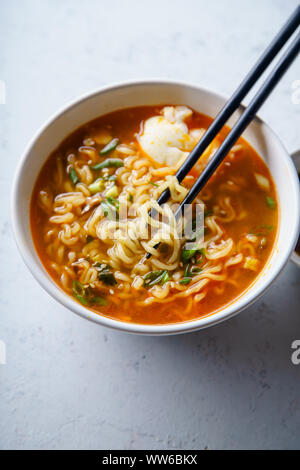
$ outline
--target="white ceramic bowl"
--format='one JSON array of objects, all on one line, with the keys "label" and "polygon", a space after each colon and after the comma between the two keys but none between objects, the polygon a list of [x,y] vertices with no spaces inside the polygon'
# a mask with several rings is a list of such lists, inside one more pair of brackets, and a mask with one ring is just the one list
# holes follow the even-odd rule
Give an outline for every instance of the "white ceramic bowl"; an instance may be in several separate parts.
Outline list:
[{"label": "white ceramic bowl", "polygon": [[[289,155],[278,138],[264,122],[257,117],[243,135],[264,159],[269,167],[277,187],[280,213],[279,230],[275,246],[269,261],[256,281],[242,295],[229,305],[213,314],[203,318],[187,322],[165,325],[147,325],[127,323],[115,320],[93,313],[67,295],[51,278],[43,266],[36,252],[31,235],[29,219],[29,207],[32,190],[40,169],[49,155],[67,135],[83,124],[101,115],[126,107],[142,105],[171,104],[184,104],[212,117],[216,115],[225,103],[226,98],[208,90],[193,85],[166,80],[150,80],[129,82],[102,88],[79,99],[65,107],[49,120],[39,131],[29,144],[22,157],[16,173],[12,195],[12,213],[13,227],[18,247],[30,271],[47,292],[62,304],[79,315],[96,323],[128,332],[157,335],[173,334],[193,331],[210,326],[233,316],[248,306],[264,293],[280,272],[288,260],[295,245],[299,228],[299,187],[297,173]],[[242,107],[228,123],[232,125],[243,109]]]}]

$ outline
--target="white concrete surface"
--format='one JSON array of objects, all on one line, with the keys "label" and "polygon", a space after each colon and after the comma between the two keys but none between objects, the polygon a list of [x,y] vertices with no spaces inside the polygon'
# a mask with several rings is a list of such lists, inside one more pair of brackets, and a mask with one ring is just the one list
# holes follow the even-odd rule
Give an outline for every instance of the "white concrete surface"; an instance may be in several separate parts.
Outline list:
[{"label": "white concrete surface", "polygon": [[[123,79],[149,77],[169,77],[189,80],[228,94],[232,92],[274,34],[297,4],[298,0],[253,0],[247,3],[236,0],[151,0],[98,0],[42,0],[0,0],[0,79],[6,83],[6,104],[0,104],[0,147],[2,167],[0,174],[1,267],[0,272],[0,340],[6,344],[6,365],[0,365],[0,449],[136,449],[141,448],[158,449],[283,448],[300,448],[300,367],[291,363],[291,342],[300,338],[300,270],[290,263],[268,293],[258,302],[233,320],[199,333],[167,338],[135,337],[107,330],[78,318],[51,299],[38,285],[28,272],[17,252],[10,229],[9,195],[15,167],[25,144],[45,119],[68,101],[93,88]],[[292,83],[300,78],[299,58],[259,114],[278,132],[290,152],[300,148],[300,104],[292,104]]]}]

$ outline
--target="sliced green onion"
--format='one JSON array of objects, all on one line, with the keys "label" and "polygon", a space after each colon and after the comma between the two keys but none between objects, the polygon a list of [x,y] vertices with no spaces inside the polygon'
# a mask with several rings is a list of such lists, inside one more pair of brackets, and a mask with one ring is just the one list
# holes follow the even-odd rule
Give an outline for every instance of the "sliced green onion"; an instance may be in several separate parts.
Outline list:
[{"label": "sliced green onion", "polygon": [[93,295],[93,291],[90,287],[86,287],[81,283],[77,280],[74,280],[72,284],[72,290],[74,297],[78,300],[84,305],[89,306],[95,304],[105,306],[103,305],[107,305],[107,300],[99,296],[95,296]]},{"label": "sliced green onion", "polygon": [[113,286],[117,284],[117,281],[116,281],[113,273],[99,273],[98,275],[98,279],[105,284]]},{"label": "sliced green onion", "polygon": [[159,185],[155,183],[150,181],[149,183],[154,186],[157,187],[159,187]]},{"label": "sliced green onion", "polygon": [[261,224],[262,225],[255,226],[253,230],[253,231],[250,232],[250,234],[258,236],[262,236],[266,235],[275,229],[273,225]]},{"label": "sliced green onion", "polygon": [[88,306],[89,304],[89,302],[85,297],[78,294],[74,294],[74,295],[77,299],[78,300],[84,305]]},{"label": "sliced green onion", "polygon": [[117,220],[119,215],[118,213],[119,207],[119,201],[112,197],[110,196],[106,198],[106,201],[102,201],[101,204],[104,214],[109,220]]},{"label": "sliced green onion", "polygon": [[133,195],[131,194],[129,194],[129,201],[132,202],[133,202]]},{"label": "sliced green onion", "polygon": [[269,208],[274,209],[276,206],[276,204],[273,198],[269,196],[267,196],[266,199],[267,204]]},{"label": "sliced green onion", "polygon": [[115,198],[111,196],[107,196],[106,198],[109,203],[114,206],[118,209],[119,209],[120,204],[118,200]]},{"label": "sliced green onion", "polygon": [[115,198],[118,197],[119,193],[118,194],[118,189],[116,185],[112,185],[112,186],[108,188],[105,192],[105,195],[108,197],[106,198],[111,197]]},{"label": "sliced green onion", "polygon": [[93,298],[93,302],[92,303],[97,305],[106,306],[108,303],[107,299],[106,299],[102,297],[97,296]]},{"label": "sliced green onion", "polygon": [[116,220],[117,218],[117,213],[116,208],[112,206],[112,205],[105,201],[102,201],[101,204],[102,209],[105,216],[106,217],[110,220]]},{"label": "sliced green onion", "polygon": [[195,267],[197,266],[192,266],[191,270],[190,271],[190,275],[192,275],[192,276],[199,273],[203,271],[203,269],[201,268]]},{"label": "sliced green onion", "polygon": [[202,271],[202,269],[197,267],[194,265],[190,267],[190,263],[189,263],[186,268],[184,276],[184,278],[191,278]]},{"label": "sliced green onion", "polygon": [[97,262],[94,265],[98,272],[98,279],[105,284],[110,285],[112,286],[117,284],[117,282],[112,271],[110,270],[112,269],[110,265],[106,264],[102,264]]},{"label": "sliced green onion", "polygon": [[74,280],[72,284],[72,290],[73,294],[82,304],[87,305],[89,304],[88,300],[85,297],[85,287],[79,281],[75,280]]},{"label": "sliced green onion", "polygon": [[69,172],[69,176],[73,184],[75,185],[79,182],[79,178],[76,171],[72,166]]},{"label": "sliced green onion", "polygon": [[179,281],[180,284],[185,285],[190,283],[192,279],[191,277],[184,277],[183,279]]},{"label": "sliced green onion", "polygon": [[186,268],[185,272],[184,277],[189,277],[190,273],[189,271],[190,269],[190,263],[189,263]]},{"label": "sliced green onion", "polygon": [[168,271],[164,270],[161,270],[157,271],[152,271],[148,273],[143,277],[144,281],[144,285],[145,287],[149,287],[158,284],[163,284],[169,280],[169,276]]},{"label": "sliced green onion", "polygon": [[85,289],[84,285],[77,280],[74,280],[72,284],[72,288],[74,293],[81,295],[84,295],[85,293]]},{"label": "sliced green onion", "polygon": [[161,280],[161,284],[163,284],[167,282],[168,280],[169,282],[170,277],[169,279],[169,275],[168,271],[165,271],[165,272]]},{"label": "sliced green onion", "polygon": [[98,178],[92,183],[88,186],[88,188],[92,194],[94,194],[100,192],[104,189],[104,183],[103,178]]},{"label": "sliced green onion", "polygon": [[93,170],[100,170],[100,169],[113,167],[118,168],[124,166],[123,160],[119,159],[108,158],[102,162],[97,164],[92,167]]},{"label": "sliced green onion", "polygon": [[101,155],[105,155],[107,154],[116,148],[119,142],[119,140],[118,138],[114,138],[98,153]]},{"label": "sliced green onion", "polygon": [[193,249],[191,250],[183,249],[181,253],[181,261],[185,263],[187,262],[196,255],[199,250],[200,249]]}]

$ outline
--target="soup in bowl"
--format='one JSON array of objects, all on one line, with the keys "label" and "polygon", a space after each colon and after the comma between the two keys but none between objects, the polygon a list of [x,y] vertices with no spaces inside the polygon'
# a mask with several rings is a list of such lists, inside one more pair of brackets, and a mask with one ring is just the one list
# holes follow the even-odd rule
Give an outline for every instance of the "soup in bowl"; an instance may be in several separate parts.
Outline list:
[{"label": "soup in bowl", "polygon": [[[222,164],[198,196],[183,218],[175,219],[175,211],[230,129],[225,127],[207,149],[193,169],[180,184],[175,177],[176,171],[203,134],[225,101],[222,97],[194,86],[169,82],[137,82],[103,89],[78,101],[61,112],[39,133],[25,153],[15,182],[13,201],[14,225],[18,243],[29,267],[47,290],[65,305],[81,315],[102,324],[128,331],[150,334],[167,334],[195,330],[215,323],[231,316],[244,308],[264,292],[280,271],[292,252],[298,227],[298,185],[295,171],[287,154],[277,138],[263,122],[257,118],[231,150]],[[167,187],[170,191],[169,201],[160,208],[155,201]]]}]

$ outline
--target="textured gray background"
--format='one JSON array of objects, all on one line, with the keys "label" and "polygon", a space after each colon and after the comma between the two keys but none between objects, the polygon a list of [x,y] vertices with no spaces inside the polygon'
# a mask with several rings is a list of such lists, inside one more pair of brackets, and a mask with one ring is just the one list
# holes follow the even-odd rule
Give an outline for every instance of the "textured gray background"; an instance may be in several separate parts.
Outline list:
[{"label": "textured gray background", "polygon": [[[300,338],[299,292],[300,270],[290,263],[263,299],[234,319],[203,332],[175,337],[157,338],[131,336],[105,329],[76,317],[43,292],[26,269],[15,247],[10,228],[9,192],[16,164],[26,143],[43,121],[69,100],[98,86],[129,78],[168,77],[189,80],[228,94],[233,90],[282,23],[297,4],[297,0],[254,0],[247,2],[236,0],[150,0],[57,1],[0,0],[0,79],[5,80],[7,89],[7,104],[0,106],[0,147],[2,166],[0,174],[1,226],[0,315],[0,337],[7,345],[7,364],[0,366],[0,448],[9,449],[158,448],[162,449],[213,448],[300,448],[300,368],[291,364],[291,342]],[[300,148],[300,106],[291,103],[292,82],[300,77],[300,59],[290,70],[260,114],[278,133],[290,151]]]}]

